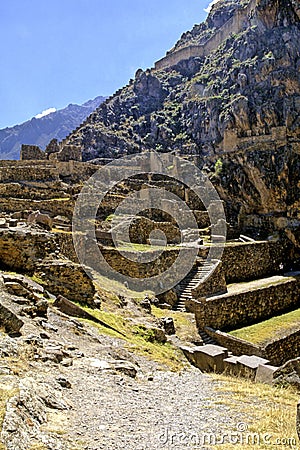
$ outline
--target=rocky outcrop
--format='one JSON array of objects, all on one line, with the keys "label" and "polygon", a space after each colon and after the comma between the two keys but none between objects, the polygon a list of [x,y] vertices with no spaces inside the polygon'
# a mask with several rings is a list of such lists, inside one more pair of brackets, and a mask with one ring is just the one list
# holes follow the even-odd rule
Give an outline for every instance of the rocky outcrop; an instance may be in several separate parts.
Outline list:
[{"label": "rocky outcrop", "polygon": [[274,379],[274,384],[276,384],[282,386],[291,385],[295,387],[296,389],[300,390],[300,358],[296,358],[296,359],[291,360],[284,364],[276,373]]},{"label": "rocky outcrop", "polygon": [[5,415],[0,436],[1,440],[5,445],[8,450],[27,450],[31,445],[33,440],[38,439],[43,440],[47,439],[48,444],[57,448],[61,448],[59,442],[53,437],[49,437],[41,431],[40,427],[47,422],[47,415],[51,410],[67,410],[71,407],[63,401],[63,397],[58,384],[42,383],[37,383],[35,379],[27,377],[20,380],[15,390],[17,392],[7,403]]},{"label": "rocky outcrop", "polygon": [[[208,173],[225,203],[228,220],[231,224],[253,235],[263,229],[266,236],[276,231],[285,232],[291,241],[299,245],[297,231],[300,222],[298,177],[300,162],[300,97],[299,52],[300,30],[299,7],[296,1],[268,0],[241,2],[220,0],[213,7],[205,23],[195,26],[192,31],[185,33],[168,55],[172,57],[178,51],[186,56],[162,70],[137,70],[135,79],[94,112],[84,125],[69,136],[68,143],[83,146],[83,159],[89,160],[101,157],[117,157],[142,150],[177,151],[184,155],[197,155],[198,165]],[[196,55],[197,46],[206,45],[208,53]],[[191,51],[182,51],[191,47]]]},{"label": "rocky outcrop", "polygon": [[300,440],[300,401],[297,406],[297,416],[296,425],[297,433]]},{"label": "rocky outcrop", "polygon": [[8,305],[8,303],[2,295],[0,298],[0,326],[9,334],[17,335],[22,327],[24,323],[23,322],[13,310],[12,305]]},{"label": "rocky outcrop", "polygon": [[42,280],[44,285],[49,291],[55,295],[62,295],[70,299],[93,307],[95,306],[94,302],[95,288],[91,279],[80,265],[67,260],[47,260],[49,261],[44,261],[38,264],[35,269],[35,275]]},{"label": "rocky outcrop", "polygon": [[59,254],[59,249],[53,235],[39,229],[25,228],[16,228],[15,230],[11,229],[0,229],[0,263],[1,267],[10,270],[30,273],[34,272],[38,263],[52,254]]}]

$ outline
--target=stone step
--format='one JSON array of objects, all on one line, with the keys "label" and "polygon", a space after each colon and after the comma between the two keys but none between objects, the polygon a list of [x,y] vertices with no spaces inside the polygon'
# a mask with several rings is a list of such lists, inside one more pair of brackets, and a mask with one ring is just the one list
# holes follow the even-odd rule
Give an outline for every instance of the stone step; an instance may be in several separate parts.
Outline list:
[{"label": "stone step", "polygon": [[204,331],[203,330],[199,330],[199,334],[203,342],[203,343],[208,344],[218,345],[219,344]]}]

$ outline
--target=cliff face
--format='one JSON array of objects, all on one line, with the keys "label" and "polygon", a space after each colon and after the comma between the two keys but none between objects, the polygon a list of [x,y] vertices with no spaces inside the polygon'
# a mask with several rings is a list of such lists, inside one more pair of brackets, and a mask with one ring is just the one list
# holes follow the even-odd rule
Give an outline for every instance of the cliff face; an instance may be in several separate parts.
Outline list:
[{"label": "cliff face", "polygon": [[[70,142],[83,144],[85,161],[100,157],[116,157],[153,148],[164,152],[174,150],[182,154],[197,155],[200,165],[210,174],[226,203],[229,218],[232,222],[253,233],[262,228],[267,232],[280,229],[288,229],[294,240],[300,214],[298,176],[300,165],[300,59],[299,51],[300,33],[299,5],[296,0],[262,0],[240,1],[220,0],[212,9],[205,23],[196,26],[189,32],[185,33],[173,48],[168,53],[171,63],[173,55],[186,55],[182,60],[161,70],[137,71],[135,79],[94,112],[84,126],[70,136]],[[189,58],[185,49],[192,45],[196,54]]]}]

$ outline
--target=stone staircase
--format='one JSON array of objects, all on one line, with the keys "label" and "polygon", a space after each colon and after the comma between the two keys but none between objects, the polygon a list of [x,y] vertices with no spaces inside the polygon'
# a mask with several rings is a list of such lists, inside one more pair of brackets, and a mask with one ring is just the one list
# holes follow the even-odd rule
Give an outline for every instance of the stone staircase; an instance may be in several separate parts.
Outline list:
[{"label": "stone staircase", "polygon": [[199,330],[198,328],[198,332],[201,338],[204,345],[218,345],[218,342],[208,335],[204,330]]},{"label": "stone staircase", "polygon": [[192,300],[193,296],[192,292],[203,280],[206,274],[208,275],[211,270],[210,266],[204,263],[204,259],[202,264],[193,267],[189,273],[180,283],[177,288],[178,290],[178,301],[172,309],[176,311],[186,312],[186,308],[185,303],[186,300]]}]

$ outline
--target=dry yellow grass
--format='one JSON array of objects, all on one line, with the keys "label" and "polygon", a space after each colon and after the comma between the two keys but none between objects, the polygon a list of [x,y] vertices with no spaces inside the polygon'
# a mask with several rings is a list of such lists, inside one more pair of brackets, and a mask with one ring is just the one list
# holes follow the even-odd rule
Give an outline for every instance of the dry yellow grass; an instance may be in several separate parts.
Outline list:
[{"label": "dry yellow grass", "polygon": [[[6,409],[6,405],[9,399],[16,395],[17,395],[18,391],[13,386],[5,385],[0,385],[0,431],[2,428],[2,426],[5,415]],[[0,441],[0,450],[6,450],[6,448]]]},{"label": "dry yellow grass", "polygon": [[[272,448],[281,449],[299,449],[299,443],[296,431],[296,407],[298,400],[298,394],[291,388],[278,388],[237,378],[231,378],[220,375],[213,375],[213,378],[222,382],[216,389],[219,397],[224,394],[224,403],[228,404],[233,410],[241,413],[244,417],[248,417],[238,426],[246,428],[245,432],[237,435],[237,430],[228,430],[229,437],[226,438],[226,444],[219,445],[215,445],[214,448],[219,449],[233,450],[252,449],[268,449]],[[234,433],[231,438],[234,439],[230,443],[230,433]]]}]

